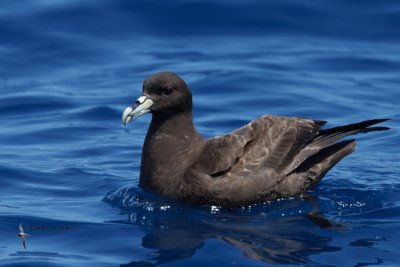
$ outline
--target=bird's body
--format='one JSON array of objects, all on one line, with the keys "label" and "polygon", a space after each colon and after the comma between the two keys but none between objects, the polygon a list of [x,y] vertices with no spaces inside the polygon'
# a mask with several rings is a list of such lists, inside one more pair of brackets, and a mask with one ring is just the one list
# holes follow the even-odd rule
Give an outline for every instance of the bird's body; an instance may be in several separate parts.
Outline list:
[{"label": "bird's body", "polygon": [[176,199],[195,204],[205,204],[234,207],[285,197],[298,196],[317,184],[331,167],[343,158],[354,151],[356,141],[352,140],[336,142],[341,138],[357,133],[389,129],[385,127],[369,127],[386,120],[371,120],[325,130],[320,130],[325,122],[296,117],[284,117],[267,115],[256,119],[244,126],[226,135],[207,139],[203,138],[194,127],[192,116],[192,96],[187,86],[176,74],[165,72],[153,75],[145,81],[143,88],[143,96],[139,98],[136,107],[126,109],[123,116],[124,124],[139,115],[150,112],[153,116],[144,144],[141,164],[140,187]]},{"label": "bird's body", "polygon": [[22,224],[20,222],[19,226],[19,230],[20,232],[18,233],[18,237],[21,237],[22,243],[23,246],[26,251],[26,237],[31,236],[27,234],[24,231]]}]

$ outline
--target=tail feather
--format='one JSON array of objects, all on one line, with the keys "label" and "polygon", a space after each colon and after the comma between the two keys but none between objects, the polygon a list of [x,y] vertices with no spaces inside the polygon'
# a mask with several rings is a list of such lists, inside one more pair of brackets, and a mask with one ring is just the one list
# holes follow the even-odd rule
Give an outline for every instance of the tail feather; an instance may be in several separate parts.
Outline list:
[{"label": "tail feather", "polygon": [[[302,193],[309,188],[318,184],[325,174],[342,159],[353,152],[355,149],[356,142],[354,139],[337,142],[341,138],[360,133],[389,130],[391,128],[385,127],[369,127],[374,125],[389,120],[387,119],[374,119],[352,124],[321,130],[294,158],[291,165],[287,169],[287,175],[276,185],[275,192],[281,197],[297,195]],[[322,120],[319,125],[323,125]]]},{"label": "tail feather", "polygon": [[[370,126],[390,120],[388,119],[374,119],[372,120],[362,121],[362,122],[345,125],[327,129],[323,130],[320,130],[320,132],[317,136],[330,135],[335,133],[344,132],[348,132],[364,130]],[[390,128],[384,127],[375,127],[378,128],[385,128],[389,129]],[[372,128],[371,128],[369,129],[374,129]]]},{"label": "tail feather", "polygon": [[309,158],[316,154],[323,149],[331,146],[335,144],[338,140],[348,136],[357,134],[362,133],[366,133],[376,131],[382,131],[391,129],[386,127],[368,127],[375,124],[383,122],[389,119],[376,119],[374,120],[369,120],[357,123],[337,127],[324,130],[320,130],[316,137],[307,144],[294,158],[291,165],[287,169],[287,173],[289,173],[296,169],[301,164]]},{"label": "tail feather", "polygon": [[276,186],[275,191],[279,197],[284,197],[298,195],[304,193],[304,191],[317,185],[326,173],[342,159],[346,156],[352,153],[355,149],[355,139],[339,142],[320,150],[319,152],[313,155],[303,162],[300,166],[290,173]]},{"label": "tail feather", "polygon": [[391,129],[388,127],[369,127],[367,128],[366,128],[362,130],[357,131],[357,133],[366,133],[376,131],[383,131]]},{"label": "tail feather", "polygon": [[310,186],[316,185],[330,169],[334,166],[342,159],[353,152],[354,152],[356,143],[357,142],[354,139],[348,140],[336,143],[330,146],[323,149],[316,154],[309,158],[298,167],[295,172],[300,173],[305,173],[307,178],[309,180]]},{"label": "tail feather", "polygon": [[391,128],[385,127],[368,127],[388,120],[389,119],[375,119],[373,120],[369,120],[357,123],[345,125],[323,130],[321,130],[314,140],[308,145],[311,147],[318,147],[322,148],[327,147],[333,144],[338,140],[342,138],[360,133],[366,133],[370,132],[377,131],[389,130]]}]

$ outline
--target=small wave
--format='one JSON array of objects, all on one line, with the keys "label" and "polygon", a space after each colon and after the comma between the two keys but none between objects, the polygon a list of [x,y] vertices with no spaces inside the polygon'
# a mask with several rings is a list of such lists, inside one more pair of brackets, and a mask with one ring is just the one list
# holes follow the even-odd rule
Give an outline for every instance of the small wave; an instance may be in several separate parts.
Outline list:
[{"label": "small wave", "polygon": [[343,72],[344,71],[358,71],[377,72],[381,71],[385,73],[390,72],[397,71],[400,69],[400,65],[397,61],[372,58],[362,57],[350,57],[337,56],[333,57],[319,57],[311,60],[305,65],[311,66],[315,66],[318,70],[335,71]]},{"label": "small wave", "polygon": [[49,113],[73,107],[72,103],[64,98],[60,97],[50,96],[38,96],[20,96],[4,97],[0,98],[2,104],[0,107],[0,116],[20,115],[24,115],[38,113]]},{"label": "small wave", "polygon": [[63,254],[59,253],[51,252],[31,251],[20,251],[11,254],[8,256],[12,257],[27,258],[39,258],[45,260],[63,259],[82,260],[92,260],[92,258],[86,256],[80,255]]},{"label": "small wave", "polygon": [[97,106],[75,113],[75,115],[81,119],[91,119],[89,120],[96,119],[100,119],[101,121],[106,120],[114,120],[116,121],[121,115],[121,111],[118,110],[114,108],[112,108],[108,106]]}]

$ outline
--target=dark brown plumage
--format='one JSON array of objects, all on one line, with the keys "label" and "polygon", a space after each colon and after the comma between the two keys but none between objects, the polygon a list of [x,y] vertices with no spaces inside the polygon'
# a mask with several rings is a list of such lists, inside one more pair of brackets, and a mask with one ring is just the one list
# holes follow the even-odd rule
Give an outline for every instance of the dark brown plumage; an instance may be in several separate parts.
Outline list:
[{"label": "dark brown plumage", "polygon": [[203,138],[195,129],[192,118],[192,95],[184,81],[172,72],[160,72],[146,79],[143,86],[143,95],[137,101],[137,105],[126,109],[123,115],[123,123],[127,123],[132,119],[147,112],[152,112],[152,120],[144,144],[141,164],[140,185],[143,189],[150,190],[165,196],[195,204],[207,204],[232,207],[245,205],[283,197],[298,196],[319,183],[328,170],[343,158],[355,150],[355,140],[338,141],[339,139],[355,134],[365,132],[387,130],[387,127],[369,127],[387,119],[370,120],[324,130],[320,129],[326,122],[296,117],[263,116],[228,134],[210,139]]}]

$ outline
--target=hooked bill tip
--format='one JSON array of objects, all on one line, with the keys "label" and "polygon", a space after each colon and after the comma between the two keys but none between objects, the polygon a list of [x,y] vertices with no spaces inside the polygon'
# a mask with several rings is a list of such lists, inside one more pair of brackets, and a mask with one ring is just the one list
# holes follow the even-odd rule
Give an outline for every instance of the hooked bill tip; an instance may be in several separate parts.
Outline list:
[{"label": "hooked bill tip", "polygon": [[133,110],[133,108],[131,107],[127,107],[124,111],[122,115],[122,122],[126,127],[127,123],[133,118],[130,115],[130,114]]}]

